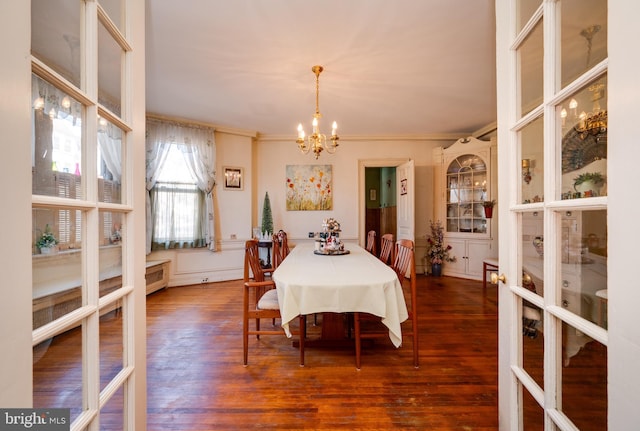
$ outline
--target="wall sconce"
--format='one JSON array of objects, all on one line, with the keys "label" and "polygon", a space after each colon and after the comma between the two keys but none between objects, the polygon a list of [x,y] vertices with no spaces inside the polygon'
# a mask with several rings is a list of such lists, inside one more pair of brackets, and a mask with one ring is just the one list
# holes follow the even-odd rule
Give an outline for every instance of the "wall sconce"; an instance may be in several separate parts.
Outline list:
[{"label": "wall sconce", "polygon": [[522,159],[522,171],[523,179],[526,184],[529,184],[532,178],[531,176],[530,169],[530,159]]}]

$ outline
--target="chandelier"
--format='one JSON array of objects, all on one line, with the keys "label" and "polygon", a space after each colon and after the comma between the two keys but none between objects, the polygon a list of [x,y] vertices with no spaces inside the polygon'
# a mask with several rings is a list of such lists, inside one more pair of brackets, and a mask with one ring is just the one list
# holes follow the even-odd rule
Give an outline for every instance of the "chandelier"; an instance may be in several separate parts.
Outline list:
[{"label": "chandelier", "polygon": [[[570,101],[569,106],[574,118],[578,120],[574,127],[580,139],[584,140],[591,136],[595,137],[596,139],[601,137],[607,133],[607,124],[608,116],[606,110],[602,110],[599,102],[603,97],[605,84],[601,82],[596,82],[588,87],[588,91],[591,93],[592,109],[589,113],[583,111],[577,116],[578,103],[573,97]],[[592,40],[595,34],[601,29],[601,25],[593,25],[581,30],[580,35],[584,37],[587,43],[586,67],[589,67],[591,58]],[[565,126],[565,120],[568,115],[567,110],[563,108],[560,113],[562,121],[562,125]]]},{"label": "chandelier", "polygon": [[312,126],[313,130],[311,135],[305,137],[305,133],[301,122],[298,126],[298,137],[296,141],[301,152],[306,155],[312,149],[316,160],[324,149],[332,155],[337,150],[339,137],[337,135],[337,123],[334,121],[332,125],[332,130],[330,138],[330,143],[327,143],[327,136],[319,132],[319,120],[322,116],[319,110],[319,78],[320,74],[323,70],[323,66],[316,65],[311,68],[316,77],[316,110],[313,116]]}]

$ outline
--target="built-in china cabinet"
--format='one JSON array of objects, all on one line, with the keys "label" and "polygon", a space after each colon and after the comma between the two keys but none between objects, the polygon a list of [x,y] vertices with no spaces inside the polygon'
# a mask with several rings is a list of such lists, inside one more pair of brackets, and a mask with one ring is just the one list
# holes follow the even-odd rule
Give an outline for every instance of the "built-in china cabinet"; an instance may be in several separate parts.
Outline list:
[{"label": "built-in china cabinet", "polygon": [[458,277],[482,280],[483,259],[497,256],[497,212],[485,213],[485,203],[495,200],[497,187],[494,165],[496,154],[495,140],[485,141],[470,137],[460,139],[447,148],[438,147],[434,150],[435,170],[436,198],[435,207],[437,216],[444,228],[445,245],[452,246],[450,255],[455,257],[455,261],[443,264],[443,274]]}]

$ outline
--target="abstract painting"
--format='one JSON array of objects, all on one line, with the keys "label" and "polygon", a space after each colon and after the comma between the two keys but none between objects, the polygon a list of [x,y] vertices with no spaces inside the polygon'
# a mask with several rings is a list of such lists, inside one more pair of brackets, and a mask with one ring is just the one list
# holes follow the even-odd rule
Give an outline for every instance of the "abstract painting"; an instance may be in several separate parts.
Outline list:
[{"label": "abstract painting", "polygon": [[289,211],[333,210],[332,169],[332,165],[286,165],[286,209]]}]

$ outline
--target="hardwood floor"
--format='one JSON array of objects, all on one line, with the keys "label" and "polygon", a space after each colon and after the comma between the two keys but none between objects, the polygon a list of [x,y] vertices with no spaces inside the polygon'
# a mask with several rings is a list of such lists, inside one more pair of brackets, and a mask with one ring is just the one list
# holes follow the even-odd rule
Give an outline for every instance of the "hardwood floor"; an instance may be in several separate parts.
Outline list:
[{"label": "hardwood floor", "polygon": [[[481,282],[445,277],[437,278],[418,276],[418,289],[420,340],[420,369],[413,368],[411,341],[397,350],[390,343],[378,342],[362,351],[362,370],[356,371],[353,349],[306,348],[305,368],[298,365],[298,351],[285,336],[263,336],[260,340],[250,337],[248,367],[242,366],[241,303],[241,281],[171,288],[151,294],[147,299],[148,411],[148,431],[239,430],[257,429],[278,430],[290,429],[341,430],[497,430],[497,311],[496,286],[490,286],[483,292]],[[69,345],[79,346],[80,330],[73,335],[64,334],[55,338],[46,355],[34,365],[34,399],[38,398],[39,388],[47,388],[49,355],[62,354]],[[102,417],[101,429],[119,429],[118,400],[113,411]],[[319,331],[311,317],[308,321],[309,338]],[[69,371],[80,367],[69,360],[66,365]],[[48,398],[48,406],[59,404]]]},{"label": "hardwood floor", "polygon": [[[497,430],[497,312],[495,287],[491,287],[483,294],[481,283],[451,278],[429,278],[422,276],[419,282],[421,344],[420,369],[413,369],[411,344],[396,349],[390,344],[376,343],[372,348],[363,350],[362,371],[355,370],[354,350],[350,349],[306,349],[306,367],[298,366],[298,352],[284,336],[264,336],[259,340],[250,337],[249,366],[242,367],[240,282],[222,283],[199,286],[174,288],[151,295],[148,300],[148,430],[332,429],[368,429]],[[316,329],[308,318],[310,337]]]}]

